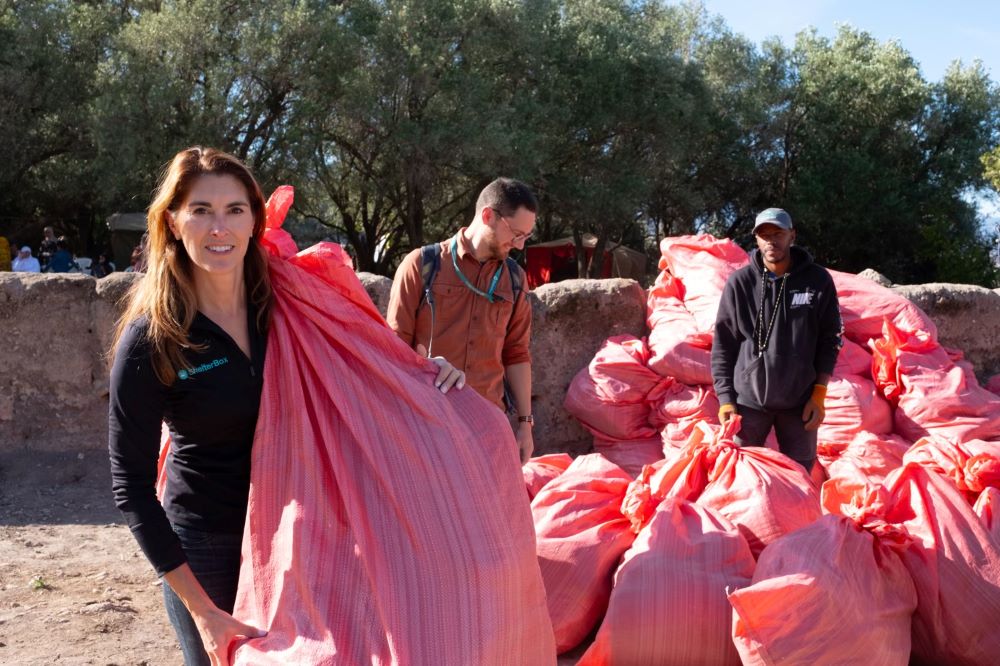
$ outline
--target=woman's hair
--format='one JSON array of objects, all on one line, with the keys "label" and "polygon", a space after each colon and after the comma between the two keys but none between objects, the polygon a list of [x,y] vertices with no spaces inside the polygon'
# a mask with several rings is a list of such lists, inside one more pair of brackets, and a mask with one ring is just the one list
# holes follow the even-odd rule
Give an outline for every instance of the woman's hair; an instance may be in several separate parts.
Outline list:
[{"label": "woman's hair", "polygon": [[179,370],[188,366],[182,351],[186,347],[201,349],[190,342],[188,334],[197,309],[192,262],[181,241],[175,239],[168,225],[168,212],[176,213],[186,200],[195,181],[202,175],[231,175],[242,183],[246,189],[254,221],[253,231],[244,261],[244,277],[248,298],[257,308],[257,327],[265,334],[268,327],[272,295],[265,254],[259,242],[265,228],[265,200],[260,188],[249,169],[238,158],[219,150],[195,146],[179,152],[164,170],[154,199],[147,213],[148,236],[145,248],[145,277],[136,281],[128,295],[124,313],[118,322],[111,351],[113,356],[120,337],[131,323],[144,316],[148,321],[147,341],[150,346],[153,366],[157,378],[167,386],[173,383]]}]

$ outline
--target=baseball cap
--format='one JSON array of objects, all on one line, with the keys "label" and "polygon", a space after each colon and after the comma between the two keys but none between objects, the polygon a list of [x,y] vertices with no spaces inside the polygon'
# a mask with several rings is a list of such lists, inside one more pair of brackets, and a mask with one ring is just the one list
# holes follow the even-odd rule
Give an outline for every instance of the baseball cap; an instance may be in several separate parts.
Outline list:
[{"label": "baseball cap", "polygon": [[761,226],[767,224],[772,224],[786,230],[792,230],[793,226],[791,217],[785,210],[778,208],[768,208],[757,215],[753,231],[755,232]]}]

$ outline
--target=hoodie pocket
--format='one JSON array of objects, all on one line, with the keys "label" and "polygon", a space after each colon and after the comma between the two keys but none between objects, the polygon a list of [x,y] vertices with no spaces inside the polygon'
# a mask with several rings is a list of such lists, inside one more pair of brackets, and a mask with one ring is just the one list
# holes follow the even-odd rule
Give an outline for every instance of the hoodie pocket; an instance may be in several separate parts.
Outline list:
[{"label": "hoodie pocket", "polygon": [[795,355],[781,356],[766,355],[761,357],[753,354],[752,358],[746,359],[741,372],[738,376],[736,389],[743,402],[770,410],[794,409],[804,404],[804,396],[815,381],[815,371],[812,364]]}]

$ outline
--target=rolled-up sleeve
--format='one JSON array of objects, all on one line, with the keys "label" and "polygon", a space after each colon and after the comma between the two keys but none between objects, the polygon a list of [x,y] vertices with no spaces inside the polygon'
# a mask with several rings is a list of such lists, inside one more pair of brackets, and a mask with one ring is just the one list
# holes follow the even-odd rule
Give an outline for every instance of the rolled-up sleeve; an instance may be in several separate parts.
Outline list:
[{"label": "rolled-up sleeve", "polygon": [[390,293],[390,297],[386,315],[386,320],[392,330],[408,345],[412,348],[415,344],[417,311],[423,290],[420,261],[421,252],[419,249],[411,252],[403,259],[396,271]]},{"label": "rolled-up sleeve", "polygon": [[532,309],[527,289],[521,289],[513,308],[511,319],[509,323],[502,352],[502,362],[505,367],[522,363],[531,363],[530,346],[532,315]]}]

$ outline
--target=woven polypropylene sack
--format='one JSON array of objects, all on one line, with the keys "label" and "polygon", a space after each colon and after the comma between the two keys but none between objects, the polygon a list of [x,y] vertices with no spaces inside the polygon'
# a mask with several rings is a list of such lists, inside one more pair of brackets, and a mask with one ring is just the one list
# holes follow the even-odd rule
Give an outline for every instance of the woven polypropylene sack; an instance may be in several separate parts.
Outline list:
[{"label": "woven polypropylene sack", "polygon": [[919,599],[913,622],[913,655],[918,663],[990,666],[995,663],[1000,650],[1000,634],[997,630],[997,621],[1000,616],[1000,550],[964,497],[949,480],[915,463],[910,463],[893,472],[885,481],[887,520],[903,526],[914,538],[912,545],[901,554],[916,586]]},{"label": "woven polypropylene sack", "polygon": [[711,353],[712,335],[710,331],[701,330],[693,314],[688,310],[683,301],[684,288],[680,279],[663,270],[650,289],[647,299],[647,325],[650,332],[648,340],[650,351],[649,367],[661,375],[672,377],[686,384],[711,384]]},{"label": "woven polypropylene sack", "polygon": [[833,279],[837,292],[840,311],[846,337],[864,346],[872,339],[881,337],[883,322],[887,320],[905,335],[931,342],[937,342],[937,329],[935,324],[920,308],[904,297],[866,278],[857,275],[828,269]]},{"label": "woven polypropylene sack", "polygon": [[894,415],[894,431],[912,442],[932,434],[959,442],[971,439],[1000,440],[1000,396],[981,387],[967,365],[956,362],[945,348],[909,337],[885,321],[882,337],[872,341],[873,357],[873,376],[882,393],[897,406]]},{"label": "woven polypropylene sack", "polygon": [[644,341],[632,336],[624,335],[608,338],[588,365],[579,371],[570,384],[564,400],[564,407],[595,435],[606,440],[631,440],[656,437],[657,431],[649,422],[651,407],[648,397],[662,383],[671,383],[648,368],[649,351]]},{"label": "woven polypropylene sack", "polygon": [[295,256],[294,242],[272,225],[266,237],[274,302],[260,410],[252,455],[251,485],[235,617],[269,632],[236,650],[235,664],[552,664],[556,653],[534,548],[533,528],[514,439],[503,413],[469,389],[442,394],[432,385],[438,367],[413,353],[384,323],[338,246],[324,243]]},{"label": "woven polypropylene sack", "polygon": [[797,664],[864,664],[872,666],[905,666],[910,660],[911,620],[917,601],[914,585],[895,548],[900,544],[884,541],[846,517],[829,515],[772,543],[760,555],[751,585],[728,595],[734,610],[733,637],[744,665]]},{"label": "woven polypropylene sack", "polygon": [[559,453],[540,456],[531,459],[522,466],[522,472],[529,498],[533,498],[546,484],[558,476],[568,468],[572,462],[572,457],[565,453]]},{"label": "woven polypropylene sack", "polygon": [[574,648],[590,633],[605,611],[611,591],[613,573],[621,557],[635,538],[628,520],[621,514],[621,505],[631,480],[629,475],[599,454],[579,456],[564,473],[544,487],[531,503],[537,538],[537,550],[558,651],[563,652]]},{"label": "woven polypropylene sack", "polygon": [[715,511],[681,499],[667,498],[656,509],[651,519],[638,535],[615,575],[615,583],[607,613],[593,644],[579,661],[579,666],[700,665],[739,665],[739,657],[730,636],[731,610],[726,593],[749,584],[755,565],[749,546],[733,525]]}]

